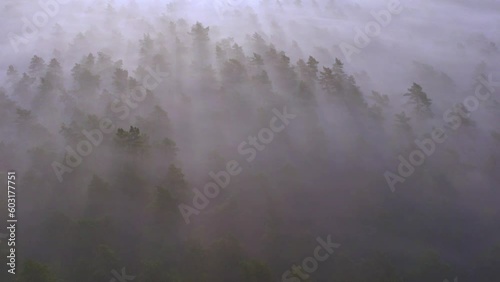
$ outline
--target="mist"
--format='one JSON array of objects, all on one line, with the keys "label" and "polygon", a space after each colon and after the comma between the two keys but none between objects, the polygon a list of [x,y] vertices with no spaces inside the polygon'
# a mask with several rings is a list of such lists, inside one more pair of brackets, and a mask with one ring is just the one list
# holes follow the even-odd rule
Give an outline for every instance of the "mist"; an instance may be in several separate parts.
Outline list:
[{"label": "mist", "polygon": [[499,205],[500,195],[500,68],[500,3],[496,1],[395,1],[297,0],[131,1],[4,0],[1,5],[0,72],[0,145],[1,213],[0,248],[3,265],[0,280],[24,282],[85,281],[204,281],[283,282],[313,281],[500,281]]}]

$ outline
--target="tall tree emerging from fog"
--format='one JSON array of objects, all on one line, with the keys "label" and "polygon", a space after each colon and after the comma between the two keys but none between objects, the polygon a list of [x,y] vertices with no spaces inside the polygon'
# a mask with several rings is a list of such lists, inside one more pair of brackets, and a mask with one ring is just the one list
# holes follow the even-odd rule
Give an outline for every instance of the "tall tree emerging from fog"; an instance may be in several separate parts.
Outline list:
[{"label": "tall tree emerging from fog", "polygon": [[132,154],[138,154],[143,153],[147,150],[149,146],[148,142],[149,140],[148,136],[140,132],[140,129],[136,127],[130,126],[130,129],[127,131],[121,128],[118,129],[115,137],[115,141],[118,146],[119,147]]},{"label": "tall tree emerging from fog", "polygon": [[36,77],[40,77],[44,74],[45,70],[46,67],[45,62],[42,58],[36,55],[31,59],[31,61],[29,67],[29,74],[32,76]]},{"label": "tall tree emerging from fog", "polygon": [[9,65],[6,73],[7,77],[7,82],[9,87],[11,87],[17,82],[19,78],[19,74],[17,70],[13,65]]},{"label": "tall tree emerging from fog", "polygon": [[194,58],[193,64],[200,66],[205,66],[210,63],[210,59],[211,55],[209,52],[209,45],[210,39],[209,35],[210,27],[205,27],[199,22],[192,26],[190,34],[193,39],[193,48],[195,57]]},{"label": "tall tree emerging from fog", "polygon": [[409,88],[407,93],[403,95],[409,98],[408,103],[414,106],[414,111],[420,116],[425,116],[430,117],[432,116],[432,112],[430,107],[433,101],[428,97],[427,93],[424,92],[422,87],[418,83],[413,83],[413,85]]}]

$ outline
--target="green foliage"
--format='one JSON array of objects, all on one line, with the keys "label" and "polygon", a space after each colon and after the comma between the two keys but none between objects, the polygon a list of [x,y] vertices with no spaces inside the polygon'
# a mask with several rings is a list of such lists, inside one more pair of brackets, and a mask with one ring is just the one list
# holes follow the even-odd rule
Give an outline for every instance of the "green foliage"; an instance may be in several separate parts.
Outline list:
[{"label": "green foliage", "polygon": [[[66,53],[57,52],[47,65],[41,57],[33,56],[25,73],[10,65],[6,73],[6,89],[0,88],[0,154],[2,170],[18,167],[23,171],[20,184],[25,203],[19,207],[31,218],[22,227],[22,257],[40,260],[19,260],[19,281],[64,282],[111,281],[111,270],[134,269],[137,281],[170,282],[228,281],[259,282],[276,281],[290,264],[289,259],[309,256],[315,235],[330,230],[340,236],[351,253],[335,253],[304,281],[375,282],[400,282],[439,281],[456,275],[455,267],[448,258],[467,253],[460,263],[480,281],[499,281],[500,250],[490,247],[498,214],[494,208],[499,159],[494,149],[491,156],[469,157],[468,149],[483,145],[482,127],[468,127],[463,140],[455,140],[445,149],[426,161],[398,193],[385,191],[381,170],[394,161],[389,151],[396,149],[398,155],[413,145],[415,135],[429,124],[418,117],[431,117],[432,101],[420,85],[414,83],[403,96],[418,115],[403,111],[393,116],[398,100],[375,91],[371,91],[369,108],[360,87],[378,85],[379,81],[370,81],[365,69],[355,78],[340,59],[331,62],[331,52],[319,45],[310,50],[284,35],[285,27],[275,22],[269,35],[249,34],[244,45],[232,38],[223,38],[222,29],[208,27],[199,22],[193,25],[171,13],[182,8],[180,3],[168,3],[167,12],[157,20],[128,17],[138,29],[129,34],[143,34],[138,38],[126,38],[113,24],[120,13],[109,2],[107,12],[110,30],[117,30],[108,38],[121,48],[107,51],[123,57],[114,59],[104,52],[88,53],[87,47],[103,33],[92,27],[87,32],[78,34]],[[65,183],[54,181],[51,162],[69,157],[66,144],[77,150],[80,141],[89,139],[81,131],[100,128],[101,118],[116,110],[116,106],[128,106],[130,120],[110,119],[120,127],[132,120],[134,127],[118,129],[111,137],[106,134],[98,150],[64,175]],[[224,170],[232,155],[244,169],[241,175],[231,175],[230,189],[223,190],[205,209],[193,204],[193,187],[203,191],[204,185],[215,180],[205,172]],[[174,71],[158,89],[147,89],[145,102],[133,108],[125,98],[158,69]],[[273,130],[273,148],[259,149],[248,140],[238,146],[249,134],[247,129],[254,129],[259,138]],[[180,202],[193,207],[204,219],[186,226],[179,211]],[[280,110],[286,106],[298,116],[282,133],[275,130],[285,120],[272,109]],[[476,262],[474,247],[461,246],[470,238],[485,240],[479,245],[490,252]],[[475,125],[466,106],[458,103],[451,113],[460,117],[465,125]],[[485,211],[473,213],[474,206],[463,207],[464,199],[471,196],[480,198]],[[476,183],[487,183],[491,189],[469,192],[464,189]],[[419,259],[422,248],[439,247],[441,257],[434,251]],[[500,133],[489,128],[494,144],[500,143]],[[365,236],[363,226],[373,227],[377,234]],[[50,133],[60,124],[60,136],[51,139]],[[244,163],[254,150],[259,161]],[[292,52],[276,49],[291,42]],[[384,127],[381,121],[387,116],[391,118],[389,126]],[[251,13],[249,20],[258,25],[257,16]],[[4,258],[8,248],[2,244],[0,252]],[[316,57],[302,55],[305,50],[312,51]],[[443,84],[450,85],[449,77],[442,76]],[[473,227],[480,236],[463,229]],[[498,108],[496,99],[487,104]],[[211,31],[219,41],[211,42]],[[425,79],[429,89],[437,89]],[[83,55],[80,61],[67,61]]]},{"label": "green foliage", "polygon": [[125,149],[126,151],[135,153],[136,152],[144,152],[149,147],[148,141],[149,139],[147,135],[141,134],[140,129],[136,127],[131,126],[128,132],[119,127],[115,136],[115,141],[117,145],[121,148]]},{"label": "green foliage", "polygon": [[19,277],[18,281],[21,282],[57,282],[56,276],[48,266],[44,264],[32,260],[28,260],[23,263],[21,273],[19,273]]}]

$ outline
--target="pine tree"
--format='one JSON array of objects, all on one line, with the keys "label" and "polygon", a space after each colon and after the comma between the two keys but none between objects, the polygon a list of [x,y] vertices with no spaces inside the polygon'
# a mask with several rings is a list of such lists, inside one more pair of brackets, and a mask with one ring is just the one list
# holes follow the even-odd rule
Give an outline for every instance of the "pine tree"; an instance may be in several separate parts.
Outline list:
[{"label": "pine tree", "polygon": [[140,129],[136,127],[130,126],[129,131],[123,130],[122,128],[118,128],[117,132],[115,136],[115,142],[119,147],[124,149],[129,152],[134,153],[143,153],[148,149],[149,145],[148,144],[149,138],[146,134],[141,134]]},{"label": "pine tree", "polygon": [[7,77],[7,82],[9,86],[13,86],[14,85],[18,82],[19,78],[19,74],[15,67],[13,65],[9,65],[6,73]]},{"label": "pine tree", "polygon": [[44,79],[45,80],[46,80],[51,84],[54,89],[57,89],[62,90],[64,85],[62,68],[57,59],[53,58],[50,62],[48,68],[47,73]]},{"label": "pine tree", "polygon": [[28,74],[34,77],[41,77],[44,73],[46,67],[45,62],[43,59],[35,55],[30,61],[29,70]]},{"label": "pine tree", "polygon": [[86,69],[80,64],[76,64],[72,69],[72,75],[76,85],[77,90],[84,92],[91,93],[95,93],[99,87],[101,82],[100,76],[92,74],[91,70]]},{"label": "pine tree", "polygon": [[247,72],[244,65],[237,60],[233,59],[229,59],[231,60],[225,62],[221,71],[222,78],[224,85],[239,85],[245,81],[246,81],[247,77]]},{"label": "pine tree", "polygon": [[209,27],[205,27],[199,22],[192,26],[190,34],[193,39],[193,47],[195,55],[195,65],[201,66],[205,66],[209,62],[208,57],[209,59],[209,51],[208,44],[210,40],[209,33],[210,29]]},{"label": "pine tree", "polygon": [[403,95],[409,97],[409,99],[408,103],[414,106],[414,110],[418,115],[432,116],[432,112],[430,108],[431,104],[431,99],[429,99],[427,93],[425,93],[420,85],[416,83],[413,83],[412,87],[407,90],[409,91]]},{"label": "pine tree", "polygon": [[307,62],[307,66],[308,66],[310,71],[310,75],[315,78],[317,78],[318,69],[318,65],[319,63],[314,57],[310,56],[309,57]]},{"label": "pine tree", "polygon": [[328,94],[331,95],[335,95],[337,91],[337,81],[331,68],[325,67],[323,67],[323,71],[320,72],[319,79],[319,83],[324,91]]}]

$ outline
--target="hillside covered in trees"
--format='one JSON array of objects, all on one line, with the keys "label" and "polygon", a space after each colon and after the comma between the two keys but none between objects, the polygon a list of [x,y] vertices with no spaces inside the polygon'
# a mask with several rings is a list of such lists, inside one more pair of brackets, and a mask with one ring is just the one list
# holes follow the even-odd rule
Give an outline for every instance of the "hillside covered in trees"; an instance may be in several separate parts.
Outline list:
[{"label": "hillside covered in trees", "polygon": [[[7,271],[10,250],[8,229],[0,229],[0,252],[3,264],[0,281],[45,282],[135,281],[140,282],[231,282],[320,281],[345,282],[500,281],[500,97],[499,4],[495,1],[425,1],[418,3],[403,1],[224,1],[52,1],[48,6],[29,0],[8,0],[1,3],[2,23],[0,93],[0,178],[6,187],[8,172],[15,171],[17,215],[15,276]],[[0,195],[0,227],[7,223],[9,198],[5,186]]]}]

